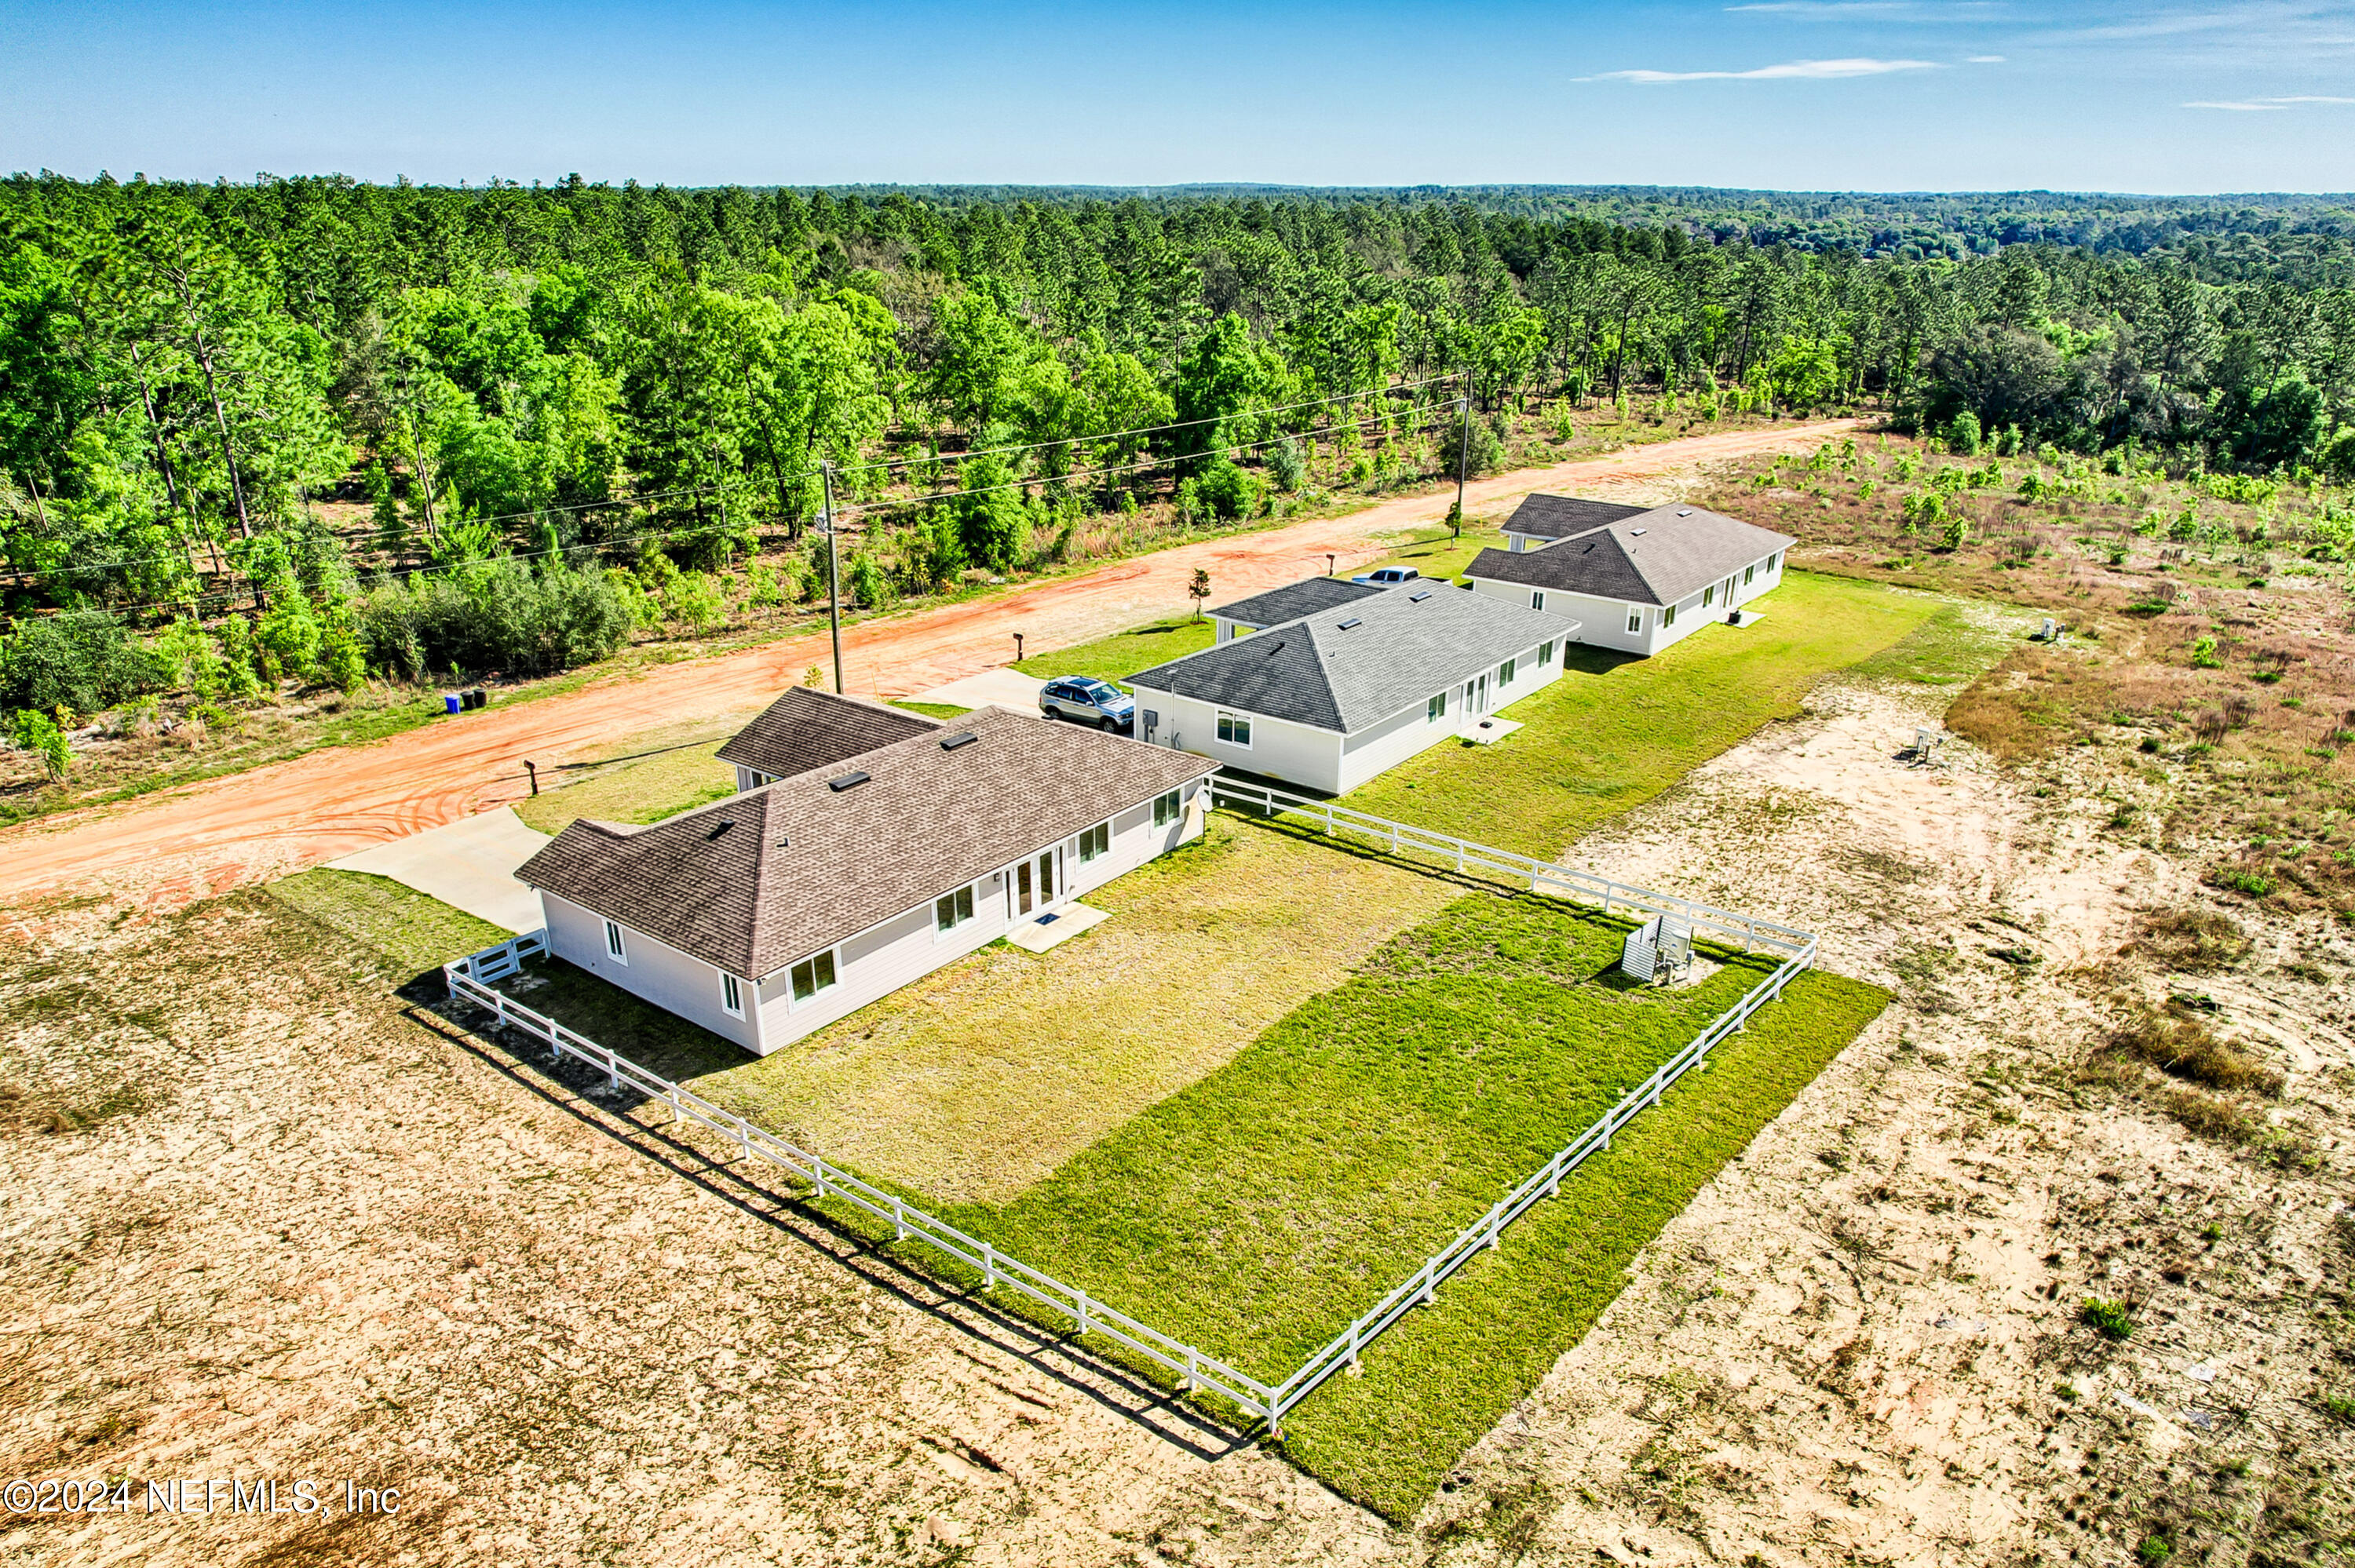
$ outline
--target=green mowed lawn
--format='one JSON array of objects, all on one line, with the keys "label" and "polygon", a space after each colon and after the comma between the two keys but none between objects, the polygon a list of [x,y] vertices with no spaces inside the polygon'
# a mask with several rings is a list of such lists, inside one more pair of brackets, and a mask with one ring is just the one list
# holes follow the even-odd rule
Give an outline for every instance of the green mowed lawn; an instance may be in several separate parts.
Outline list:
[{"label": "green mowed lawn", "polygon": [[1759,604],[1764,618],[1747,630],[1712,623],[1658,656],[1643,661],[1577,645],[1565,651],[1566,673],[1552,684],[1501,711],[1525,726],[1494,746],[1444,742],[1362,786],[1346,799],[1350,808],[1550,859],[1598,821],[1644,802],[1772,720],[1796,715],[1809,689],[1826,675],[1880,655],[1955,611],[1950,601],[1854,580],[1795,572]]},{"label": "green mowed lawn", "polygon": [[1180,617],[1156,621],[1091,642],[1034,655],[1012,665],[1014,669],[1044,681],[1062,676],[1091,675],[1121,683],[1136,673],[1212,645],[1216,623],[1205,618]]},{"label": "green mowed lawn", "polygon": [[1343,983],[1305,1001],[1222,1067],[1110,1131],[1009,1203],[955,1205],[943,1215],[1017,1255],[1266,1381],[1279,1380],[1770,972],[1769,959],[1736,955],[1696,984],[1675,990],[1630,989],[1613,973],[1626,925],[1533,894],[1471,892],[1377,949]]}]

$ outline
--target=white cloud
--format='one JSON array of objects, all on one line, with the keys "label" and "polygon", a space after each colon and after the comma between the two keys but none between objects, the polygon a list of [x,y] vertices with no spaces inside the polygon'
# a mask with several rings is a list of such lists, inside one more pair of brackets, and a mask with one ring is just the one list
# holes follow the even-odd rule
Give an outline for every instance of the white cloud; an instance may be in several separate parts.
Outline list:
[{"label": "white cloud", "polygon": [[2355,104],[2355,98],[2324,95],[2288,95],[2240,101],[2192,101],[2180,106],[2190,109],[2246,112],[2280,111],[2297,104],[2318,104],[2339,105]]},{"label": "white cloud", "polygon": [[1966,63],[1976,64],[1995,64],[2006,62],[2006,57],[1999,55],[1977,55],[1968,57]]},{"label": "white cloud", "polygon": [[1706,80],[1837,79],[1941,68],[1934,61],[1852,58],[1838,59],[1792,61],[1747,70],[1664,71],[1652,69],[1630,69],[1606,72],[1576,79],[1583,81],[1615,80],[1645,85]]}]

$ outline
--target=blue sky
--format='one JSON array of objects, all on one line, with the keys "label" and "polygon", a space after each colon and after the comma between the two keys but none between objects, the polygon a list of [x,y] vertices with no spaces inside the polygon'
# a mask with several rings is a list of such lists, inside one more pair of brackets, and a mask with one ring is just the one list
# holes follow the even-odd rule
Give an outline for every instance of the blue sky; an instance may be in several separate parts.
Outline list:
[{"label": "blue sky", "polygon": [[246,180],[261,171],[434,181],[586,177],[677,184],[905,182],[1646,183],[1829,189],[2052,188],[2153,192],[2355,189],[2355,1],[2135,5],[2021,0],[1763,0],[1729,4],[1236,4],[784,5],[686,0],[669,6],[386,0],[379,4],[150,5],[107,0],[0,0],[0,168]]}]

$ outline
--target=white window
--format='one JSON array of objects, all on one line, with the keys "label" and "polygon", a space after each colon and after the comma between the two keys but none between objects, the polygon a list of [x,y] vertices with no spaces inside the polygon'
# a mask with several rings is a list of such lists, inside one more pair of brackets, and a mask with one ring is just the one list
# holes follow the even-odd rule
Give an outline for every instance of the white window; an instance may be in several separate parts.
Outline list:
[{"label": "white window", "polygon": [[1661,618],[1661,624],[1664,628],[1673,626],[1676,619],[1677,608],[1674,604],[1664,607]]},{"label": "white window", "polygon": [[936,934],[945,934],[975,917],[974,888],[969,885],[936,899]]},{"label": "white window", "polygon": [[1748,586],[1753,581],[1757,567],[1754,563],[1744,568],[1742,581],[1744,586]]},{"label": "white window", "polygon": [[1517,659],[1508,659],[1502,662],[1499,671],[1497,683],[1500,687],[1510,684],[1514,681],[1517,665]]},{"label": "white window", "polygon": [[792,999],[795,1005],[813,999],[834,987],[837,981],[834,951],[827,950],[793,966],[791,972]]},{"label": "white window", "polygon": [[735,975],[722,971],[721,975],[722,1010],[733,1017],[741,1018],[744,1014],[740,980]]},{"label": "white window", "polygon": [[1702,608],[1708,608],[1713,604],[1716,592],[1716,585],[1711,585],[1704,588],[1701,602]]},{"label": "white window", "polygon": [[619,964],[627,967],[628,961],[623,931],[617,923],[609,919],[604,922],[605,942],[609,956]]},{"label": "white window", "polygon": [[1532,590],[1531,597],[1531,609],[1542,611],[1545,607],[1545,596],[1543,590]]},{"label": "white window", "polygon": [[1426,718],[1428,723],[1436,723],[1443,719],[1446,714],[1448,698],[1446,693],[1441,693],[1429,698],[1426,706]]},{"label": "white window", "polygon": [[1627,631],[1632,634],[1640,634],[1643,625],[1643,617],[1641,609],[1630,609],[1627,619]]},{"label": "white window", "polygon": [[1767,571],[1772,574],[1776,568],[1779,562],[1779,551],[1768,557],[1765,564]]},{"label": "white window", "polygon": [[1082,863],[1087,863],[1108,853],[1111,824],[1107,821],[1082,832],[1078,838],[1078,854]]},{"label": "white window", "polygon": [[1555,645],[1551,641],[1540,644],[1538,654],[1538,663],[1540,668],[1550,668],[1553,661]]},{"label": "white window", "polygon": [[1165,826],[1178,820],[1181,810],[1180,793],[1177,790],[1171,790],[1156,798],[1153,810],[1153,824],[1156,827]]},{"label": "white window", "polygon": [[1252,721],[1250,716],[1220,711],[1216,718],[1216,737],[1220,742],[1247,748],[1252,745]]}]

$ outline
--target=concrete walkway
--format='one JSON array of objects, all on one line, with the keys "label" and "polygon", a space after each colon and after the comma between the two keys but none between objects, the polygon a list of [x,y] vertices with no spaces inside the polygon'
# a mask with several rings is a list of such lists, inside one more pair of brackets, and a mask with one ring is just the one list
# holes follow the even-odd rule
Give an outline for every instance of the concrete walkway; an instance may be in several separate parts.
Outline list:
[{"label": "concrete walkway", "polygon": [[550,839],[524,824],[511,808],[502,808],[390,842],[325,863],[330,869],[382,875],[517,934],[540,927],[542,921],[538,894],[515,879],[512,872]]},{"label": "concrete walkway", "polygon": [[969,676],[916,694],[911,701],[971,708],[993,705],[1036,715],[1039,710],[1039,693],[1046,682],[1007,666]]}]

